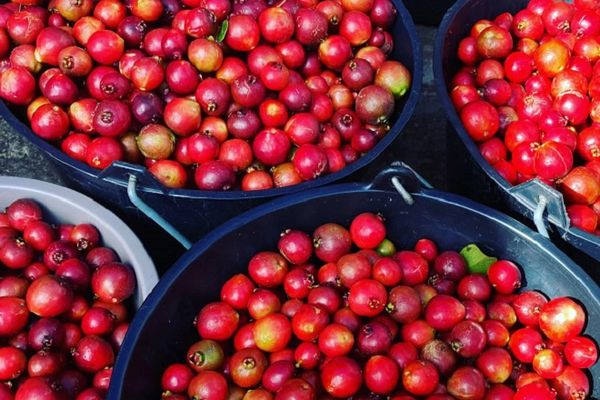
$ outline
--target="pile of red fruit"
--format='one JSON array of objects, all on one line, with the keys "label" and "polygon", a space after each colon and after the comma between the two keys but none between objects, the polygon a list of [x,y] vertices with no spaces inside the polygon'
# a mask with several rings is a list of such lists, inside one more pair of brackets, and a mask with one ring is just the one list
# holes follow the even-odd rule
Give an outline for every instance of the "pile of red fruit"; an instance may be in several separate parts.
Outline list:
[{"label": "pile of red fruit", "polygon": [[171,188],[194,187],[206,190],[258,190],[292,185],[338,171],[373,148],[389,130],[397,101],[410,87],[410,73],[400,62],[388,60],[393,48],[392,28],[397,12],[391,0],[288,0],[271,4],[263,0],[77,0],[16,0],[0,6],[0,98],[16,105],[27,106],[27,117],[34,133],[60,147],[66,154],[95,168],[107,168],[115,159],[144,164],[159,181]]},{"label": "pile of red fruit", "polygon": [[116,253],[110,248],[101,246],[101,236],[93,225],[85,223],[75,225],[65,224],[54,226],[44,221],[40,206],[32,200],[22,199],[12,203],[0,217],[0,400],[25,400],[29,399],[60,400],[64,399],[93,400],[103,399],[107,392],[115,356],[121,345],[128,327],[128,309],[126,300],[132,296],[136,286],[134,270],[120,262]]},{"label": "pile of red fruit", "polygon": [[572,224],[588,232],[599,234],[600,196],[600,62],[600,9],[596,1],[576,0],[572,3],[548,0],[531,0],[526,8],[514,14],[504,13],[492,20],[479,20],[471,28],[470,35],[459,42],[458,57],[464,65],[452,78],[450,96],[470,137],[478,143],[481,154],[510,184],[517,184],[537,177],[563,193]]},{"label": "pile of red fruit", "polygon": [[516,292],[521,284],[521,272],[514,263],[485,256],[474,244],[460,251],[438,251],[435,243],[427,239],[417,241],[413,250],[396,251],[392,242],[386,238],[386,228],[380,217],[370,212],[355,216],[348,230],[335,222],[321,225],[311,234],[298,230],[285,230],[278,243],[278,251],[260,251],[249,260],[248,274],[236,274],[222,286],[220,300],[203,306],[194,323],[201,338],[190,346],[184,361],[171,364],[164,370],[161,381],[164,400],[194,399],[229,400],[309,400],[338,398],[408,400],[417,398],[473,400],[490,399],[584,399],[589,395],[590,383],[584,369],[593,366],[598,356],[596,342],[581,334],[587,317],[581,305],[567,296],[549,300],[540,292],[531,290]]}]

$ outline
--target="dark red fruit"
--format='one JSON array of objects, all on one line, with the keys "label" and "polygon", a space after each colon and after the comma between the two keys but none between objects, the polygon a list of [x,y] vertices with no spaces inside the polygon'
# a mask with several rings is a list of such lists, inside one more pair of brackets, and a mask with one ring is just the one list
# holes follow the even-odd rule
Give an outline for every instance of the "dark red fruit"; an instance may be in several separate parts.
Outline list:
[{"label": "dark red fruit", "polygon": [[434,364],[437,369],[442,376],[448,376],[456,369],[457,359],[455,354],[451,347],[444,342],[436,339],[429,342],[421,349],[420,358],[433,364]]},{"label": "dark red fruit", "polygon": [[332,223],[328,223],[318,227],[313,234],[313,245],[315,249],[315,255],[321,260],[325,262],[337,262],[340,257],[346,254],[350,251],[352,243],[350,234],[343,226]]},{"label": "dark red fruit", "polygon": [[244,274],[237,274],[226,281],[221,288],[221,300],[237,310],[241,310],[246,308],[249,299],[255,287],[254,283]]},{"label": "dark red fruit", "polygon": [[379,394],[387,394],[393,391],[395,388],[400,375],[398,367],[394,360],[388,357],[379,355],[375,355],[367,361],[364,368],[365,384],[370,391]]},{"label": "dark red fruit", "polygon": [[467,272],[467,265],[465,260],[459,253],[452,251],[446,251],[441,253],[436,257],[433,265],[435,272],[443,278],[455,281],[459,281]]},{"label": "dark red fruit", "polygon": [[439,374],[435,366],[431,362],[422,360],[417,360],[409,363],[402,371],[402,383],[406,391],[417,396],[426,396],[433,393],[439,381]]},{"label": "dark red fruit", "polygon": [[389,349],[392,343],[393,338],[392,333],[386,324],[374,320],[362,326],[359,331],[356,341],[358,351],[365,356],[370,356],[378,354],[385,354]]},{"label": "dark red fruit", "polygon": [[235,352],[228,361],[229,365],[231,378],[235,384],[243,388],[250,388],[256,386],[261,382],[263,373],[266,368],[268,363],[264,353],[256,349],[245,349]]},{"label": "dark red fruit", "polygon": [[324,309],[319,306],[310,304],[303,304],[295,314],[292,319],[292,328],[293,332],[298,339],[305,341],[311,341],[316,339],[321,331],[329,324],[329,315]]},{"label": "dark red fruit", "polygon": [[299,378],[293,378],[286,381],[282,386],[275,396],[274,400],[285,400],[289,399],[296,400],[311,400],[316,398],[316,392],[313,386],[303,379]]},{"label": "dark red fruit", "polygon": [[543,340],[541,335],[538,331],[531,328],[522,328],[512,333],[510,338],[509,347],[515,358],[521,362],[530,363],[532,362],[535,355],[538,351],[542,349],[543,344]]},{"label": "dark red fruit", "polygon": [[286,361],[282,360],[280,361],[272,362],[265,370],[263,374],[262,381],[262,386],[266,389],[275,392],[279,391],[287,381],[293,377],[295,371],[293,363],[290,361]]},{"label": "dark red fruit", "polygon": [[598,351],[596,343],[588,337],[578,336],[567,342],[564,349],[564,355],[569,364],[574,367],[582,369],[584,368],[588,368],[595,364],[598,358]]},{"label": "dark red fruit", "polygon": [[97,336],[92,335],[90,336],[86,336],[81,339],[73,351],[73,358],[75,363],[78,368],[86,372],[94,373],[113,364],[114,360],[114,353],[110,344],[103,339]]},{"label": "dark red fruit", "polygon": [[361,370],[357,362],[350,358],[346,357],[334,357],[325,363],[321,369],[321,382],[326,392],[335,397],[340,398],[353,396],[360,388],[362,384],[362,375]]},{"label": "dark red fruit", "polygon": [[394,106],[395,102],[392,93],[386,88],[376,85],[370,85],[361,89],[356,99],[355,109],[358,116],[363,122],[370,124],[384,124],[390,122],[390,119],[394,111]]},{"label": "dark red fruit", "polygon": [[468,320],[460,322],[453,327],[448,338],[452,349],[465,358],[469,358],[474,357],[483,351],[487,343],[487,338],[484,329],[478,323]]},{"label": "dark red fruit", "polygon": [[135,289],[136,282],[135,275],[132,269],[126,265],[116,262],[101,265],[93,272],[91,280],[91,286],[93,291],[100,300],[110,303],[119,303],[131,296]]},{"label": "dark red fruit", "polygon": [[198,332],[203,339],[225,340],[231,337],[234,333],[238,326],[239,320],[239,314],[227,304],[222,302],[206,304],[198,314],[196,325]]},{"label": "dark red fruit", "polygon": [[480,371],[472,367],[461,367],[454,372],[448,380],[447,385],[448,393],[458,399],[483,399],[486,391],[486,385],[484,377]]},{"label": "dark red fruit", "polygon": [[512,305],[515,311],[517,317],[520,323],[527,326],[537,326],[539,322],[539,317],[542,307],[548,301],[542,293],[535,291],[527,291],[522,293],[521,293],[513,300]]},{"label": "dark red fruit", "polygon": [[30,328],[28,334],[28,344],[32,349],[37,351],[42,350],[46,351],[51,350],[62,350],[65,344],[66,332],[64,325],[59,320],[52,318],[42,318],[33,323]]},{"label": "dark red fruit", "polygon": [[465,318],[465,307],[456,299],[450,296],[444,295],[438,295],[431,299],[425,309],[425,317],[427,322],[432,328],[443,331],[452,329],[452,327]]},{"label": "dark red fruit", "polygon": [[395,321],[404,324],[414,321],[420,316],[422,307],[419,295],[411,286],[395,286],[389,293],[389,302],[385,308],[386,310]]},{"label": "dark red fruit", "polygon": [[188,397],[201,399],[202,398],[218,400],[226,400],[228,392],[228,384],[222,374],[214,371],[204,371],[192,378],[187,390]]},{"label": "dark red fruit", "polygon": [[39,278],[32,282],[28,289],[26,294],[27,308],[33,313],[42,317],[53,317],[61,314],[70,308],[73,297],[73,292],[67,283],[53,276],[47,275]]}]

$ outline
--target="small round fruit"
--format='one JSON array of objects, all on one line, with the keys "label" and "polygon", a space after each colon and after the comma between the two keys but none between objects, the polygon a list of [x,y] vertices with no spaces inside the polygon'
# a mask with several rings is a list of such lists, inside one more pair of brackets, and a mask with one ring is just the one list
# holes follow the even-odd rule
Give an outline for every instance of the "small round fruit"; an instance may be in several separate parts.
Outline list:
[{"label": "small round fruit", "polygon": [[436,388],[439,382],[439,374],[435,366],[431,362],[422,360],[415,360],[406,365],[402,372],[402,383],[405,389],[410,393],[417,396],[426,396],[432,394]]},{"label": "small round fruit", "polygon": [[582,331],[585,323],[586,317],[585,313],[582,307],[572,299],[565,297],[560,297],[551,300],[543,306],[540,313],[539,326],[543,333],[549,338],[558,342],[565,342],[578,336]]},{"label": "small round fruit", "polygon": [[327,361],[321,368],[321,382],[326,392],[337,398],[343,398],[350,397],[357,393],[362,384],[363,378],[359,364],[354,359],[343,356],[341,357],[335,357]]},{"label": "small round fruit", "polygon": [[374,355],[366,363],[364,368],[365,384],[369,390],[377,394],[384,395],[392,392],[395,388],[399,379],[399,369],[395,361],[388,357],[380,355]]},{"label": "small round fruit", "polygon": [[253,334],[256,345],[259,349],[268,352],[276,352],[284,349],[288,344],[292,336],[292,329],[289,318],[279,313],[273,313],[259,319],[254,323]]},{"label": "small round fruit", "polygon": [[200,336],[204,339],[210,339],[220,341],[226,340],[233,336],[238,327],[240,315],[230,306],[226,303],[220,302],[216,302],[208,304],[201,309],[197,317],[196,327]]},{"label": "small round fruit", "polygon": [[499,117],[495,108],[490,104],[482,100],[478,100],[467,104],[462,109],[460,114],[461,120],[467,132],[472,139],[478,142],[484,141],[495,135],[499,128]]},{"label": "small round fruit", "polygon": [[350,226],[350,234],[353,242],[361,249],[372,249],[378,246],[385,237],[386,235],[386,229],[381,217],[372,213],[362,213],[354,218]]},{"label": "small round fruit", "polygon": [[596,363],[598,356],[598,351],[596,343],[590,338],[583,336],[577,336],[568,341],[564,349],[564,354],[568,363],[574,367],[582,369],[589,368]]}]

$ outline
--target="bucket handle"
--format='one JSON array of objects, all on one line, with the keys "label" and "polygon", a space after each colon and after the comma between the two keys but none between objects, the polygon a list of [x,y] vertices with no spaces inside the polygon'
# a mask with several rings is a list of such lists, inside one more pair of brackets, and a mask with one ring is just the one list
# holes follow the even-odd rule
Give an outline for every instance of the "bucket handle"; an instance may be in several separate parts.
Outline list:
[{"label": "bucket handle", "polygon": [[137,176],[134,174],[130,174],[128,181],[127,192],[129,199],[133,205],[137,207],[139,210],[156,223],[164,230],[174,238],[187,250],[192,247],[192,243],[180,232],[171,224],[138,196],[137,191]]},{"label": "bucket handle", "polygon": [[406,202],[412,204],[413,202],[411,193],[421,192],[425,189],[433,189],[433,186],[421,175],[409,165],[401,161],[395,161],[389,166],[378,173],[371,182],[366,185],[365,189],[378,190],[394,190],[398,191]]},{"label": "bucket handle", "polygon": [[[538,232],[546,238],[550,237],[546,226],[545,215],[548,212],[548,219],[562,227],[569,227],[569,221],[562,195],[538,179],[534,179],[514,188],[513,192],[533,210],[533,221]],[[390,184],[399,193],[407,205],[412,205],[415,201],[411,193],[421,192],[425,189],[433,189],[432,185],[422,176],[409,165],[401,161],[396,161],[388,168],[378,174],[367,188],[374,189],[388,188]]]},{"label": "bucket handle", "polygon": [[407,205],[413,205],[415,201],[413,197],[412,193],[419,193],[434,188],[427,180],[409,165],[401,161],[395,161],[387,168],[379,172],[375,177],[371,183],[367,185],[366,189],[385,190],[394,190],[398,192]]},{"label": "bucket handle", "polygon": [[[187,250],[192,247],[192,243],[176,228],[158,213],[137,194],[138,175],[146,176],[145,169],[140,169],[135,167],[131,168],[128,164],[121,165],[115,163],[110,167],[113,168],[107,176],[114,177],[115,174],[127,177],[127,195],[132,204],[140,211],[156,223],[164,230],[174,238]],[[382,188],[384,182],[388,182],[397,190],[408,205],[412,205],[414,200],[410,192],[406,189],[405,185],[409,186],[413,192],[419,192],[425,189],[432,189],[433,187],[428,181],[407,164],[400,161],[396,161],[390,165],[390,167],[380,172],[366,188]],[[153,183],[158,183],[152,178]],[[400,182],[400,175],[403,182]]]},{"label": "bucket handle", "polygon": [[118,161],[114,163],[99,174],[100,178],[113,183],[122,185],[123,180],[127,182],[127,194],[130,201],[137,209],[160,226],[164,230],[178,241],[186,250],[192,247],[192,242],[188,239],[170,223],[145,202],[142,199],[138,194],[137,188],[140,181],[145,188],[149,188],[152,191],[165,194],[168,193],[167,189],[161,184],[144,168],[140,166]]},{"label": "bucket handle", "polygon": [[568,231],[570,226],[570,220],[567,213],[562,194],[553,188],[536,178],[510,188],[509,192],[519,199],[522,202],[533,212],[533,221],[536,228],[540,234],[549,239],[548,225],[547,221],[556,225],[564,231]]}]

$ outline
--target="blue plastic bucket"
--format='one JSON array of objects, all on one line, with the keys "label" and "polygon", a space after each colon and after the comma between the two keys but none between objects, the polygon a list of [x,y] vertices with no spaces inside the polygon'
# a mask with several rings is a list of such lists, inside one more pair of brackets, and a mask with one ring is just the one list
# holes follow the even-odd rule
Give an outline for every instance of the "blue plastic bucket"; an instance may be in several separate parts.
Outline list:
[{"label": "blue plastic bucket", "polygon": [[[245,271],[250,257],[259,251],[276,248],[279,234],[287,228],[311,230],[326,222],[335,222],[348,225],[356,214],[368,211],[382,213],[386,220],[389,238],[400,248],[411,248],[420,237],[432,238],[443,249],[459,249],[469,243],[475,243],[487,253],[514,261],[524,270],[525,287],[540,290],[549,296],[571,296],[579,299],[584,304],[589,316],[585,333],[596,335],[600,332],[600,288],[575,264],[546,239],[508,216],[464,198],[436,190],[422,189],[413,175],[404,170],[391,169],[384,172],[371,184],[340,184],[277,199],[236,217],[207,235],[193,246],[163,277],[139,310],[131,324],[112,374],[109,399],[131,399],[158,398],[160,394],[160,378],[163,370],[171,363],[182,360],[189,345],[197,340],[197,333],[192,321],[204,304],[218,299],[221,285],[234,274]],[[391,183],[395,176],[412,196],[413,204],[409,205]],[[595,377],[600,376],[600,363],[590,370]],[[600,387],[594,385],[594,396],[598,398]]]},{"label": "blue plastic bucket", "polygon": [[435,40],[434,53],[434,75],[439,97],[447,114],[449,131],[448,140],[450,172],[449,189],[506,212],[531,225],[535,213],[540,207],[540,195],[548,202],[540,214],[543,220],[536,221],[538,225],[542,224],[551,231],[550,235],[562,249],[587,269],[596,279],[600,278],[597,264],[600,259],[600,238],[575,227],[571,227],[562,196],[558,191],[538,181],[531,181],[515,186],[510,185],[481,155],[476,145],[465,130],[448,94],[449,89],[448,83],[461,66],[456,54],[459,42],[464,37],[468,36],[471,27],[479,18],[492,19],[504,12],[514,13],[526,7],[528,0],[459,0],[448,10],[441,23]]},{"label": "blue plastic bucket", "polygon": [[[391,58],[402,62],[411,72],[413,82],[409,92],[397,104],[394,122],[390,130],[368,154],[338,172],[293,186],[254,192],[232,191],[225,192],[184,189],[168,189],[159,184],[144,167],[118,161],[102,172],[69,157],[59,149],[35,135],[26,124],[23,116],[17,117],[5,104],[0,102],[0,115],[16,130],[40,148],[56,166],[67,185],[87,194],[108,207],[127,221],[148,245],[151,253],[159,258],[170,250],[175,242],[155,229],[155,225],[131,203],[127,191],[129,176],[137,176],[137,193],[144,202],[167,220],[186,237],[195,240],[225,221],[257,205],[276,197],[304,191],[341,180],[357,180],[363,176],[372,176],[394,159],[394,149],[401,145],[401,132],[413,113],[421,90],[422,74],[422,59],[421,48],[411,16],[400,0],[392,0],[399,13],[392,30],[395,44]],[[180,255],[180,248],[176,246],[176,253]]]}]

